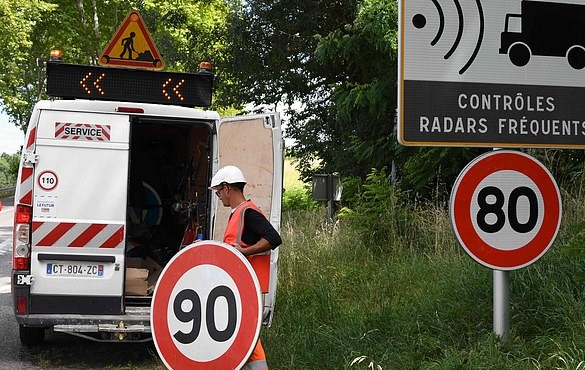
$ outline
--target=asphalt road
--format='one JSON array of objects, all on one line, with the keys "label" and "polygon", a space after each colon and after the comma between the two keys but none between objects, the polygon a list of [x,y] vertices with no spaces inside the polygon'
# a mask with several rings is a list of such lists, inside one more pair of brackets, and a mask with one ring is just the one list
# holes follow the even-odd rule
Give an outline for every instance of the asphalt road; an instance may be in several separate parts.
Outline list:
[{"label": "asphalt road", "polygon": [[10,285],[13,219],[14,209],[12,199],[1,199],[3,206],[0,212],[0,370],[7,370],[70,369],[97,369],[122,367],[126,369],[164,369],[152,343],[99,343],[65,334],[48,331],[43,346],[29,348],[20,344],[18,328],[14,315]]}]

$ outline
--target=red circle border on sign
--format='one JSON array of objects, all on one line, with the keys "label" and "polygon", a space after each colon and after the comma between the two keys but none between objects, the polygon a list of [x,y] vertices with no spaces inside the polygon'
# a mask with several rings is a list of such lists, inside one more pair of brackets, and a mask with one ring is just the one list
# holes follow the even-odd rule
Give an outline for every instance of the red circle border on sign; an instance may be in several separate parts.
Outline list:
[{"label": "red circle border on sign", "polygon": [[[538,162],[528,155],[519,152],[503,151],[495,151],[478,158],[464,169],[454,188],[455,196],[452,207],[453,214],[452,221],[457,237],[466,251],[480,263],[494,269],[509,270],[519,269],[532,263],[546,252],[554,240],[560,225],[561,206],[560,194],[556,183],[548,171]],[[492,247],[483,241],[475,229],[472,222],[470,208],[474,192],[480,182],[489,175],[502,170],[510,170],[522,173],[531,179],[538,187],[542,195],[544,208],[544,215],[540,230],[526,245],[514,250],[503,250]]]},{"label": "red circle border on sign", "polygon": [[[259,285],[252,269],[247,267],[241,259],[235,254],[240,252],[230,250],[228,246],[206,243],[208,244],[199,244],[184,250],[169,262],[157,282],[155,294],[152,301],[151,316],[151,325],[155,341],[162,357],[172,369],[200,368],[205,369],[234,369],[241,364],[243,358],[250,355],[259,333],[260,322]],[[213,265],[224,270],[235,282],[241,296],[242,318],[241,323],[232,346],[221,356],[211,361],[205,362],[194,361],[179,351],[175,345],[169,330],[167,311],[172,292],[176,283],[188,270],[203,264]],[[246,351],[241,351],[242,343],[246,343]]]},{"label": "red circle border on sign", "polygon": [[[37,179],[37,183],[41,189],[42,189],[46,191],[51,191],[55,189],[56,189],[57,186],[59,181],[57,176],[56,173],[50,170],[45,170],[40,173]],[[45,173],[49,173],[52,174],[55,178],[55,184],[51,187],[44,187],[41,183],[41,178]]]}]

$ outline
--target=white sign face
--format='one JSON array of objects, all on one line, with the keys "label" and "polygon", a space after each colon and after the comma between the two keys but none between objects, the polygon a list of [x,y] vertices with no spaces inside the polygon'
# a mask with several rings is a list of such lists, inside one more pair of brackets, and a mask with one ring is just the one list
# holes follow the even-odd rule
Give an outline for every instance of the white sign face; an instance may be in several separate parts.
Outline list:
[{"label": "white sign face", "polygon": [[490,268],[500,270],[512,270],[524,267],[536,261],[550,248],[559,230],[562,208],[559,189],[554,179],[543,165],[529,156],[520,152],[508,151],[494,151],[480,156],[470,162],[460,174],[451,193],[450,206],[450,215],[452,227],[459,242],[466,252],[479,263]]},{"label": "white sign face", "polygon": [[[222,269],[212,265],[207,264],[197,266],[187,271],[177,282],[171,294],[174,308],[167,310],[169,327],[173,335],[174,344],[190,359],[197,362],[209,362],[218,358],[230,348],[236,337],[235,333],[240,329],[241,317],[237,312],[242,312],[241,299],[235,281]],[[209,284],[193,286],[196,281],[204,281]]]},{"label": "white sign face", "polygon": [[235,249],[223,243],[212,241],[201,241],[185,248],[173,257],[162,271],[154,291],[151,308],[151,321],[153,337],[158,352],[168,369],[236,369],[241,367],[248,359],[257,342],[261,323],[261,299],[259,283],[255,273],[248,261]]},{"label": "white sign face", "polygon": [[473,227],[485,243],[501,250],[514,250],[522,247],[532,240],[540,229],[544,217],[544,205],[542,193],[539,188],[529,176],[514,170],[501,170],[486,176],[477,186],[472,196],[475,201],[471,204],[470,211]]},{"label": "white sign face", "polygon": [[36,217],[41,218],[57,218],[57,210],[58,198],[49,196],[35,195],[35,200],[34,204],[35,208],[35,213]]},{"label": "white sign face", "polygon": [[571,147],[585,147],[585,108],[582,102],[585,97],[585,29],[579,26],[585,23],[585,3],[576,1],[502,0],[400,0],[399,23],[399,139],[405,145],[421,145]]}]

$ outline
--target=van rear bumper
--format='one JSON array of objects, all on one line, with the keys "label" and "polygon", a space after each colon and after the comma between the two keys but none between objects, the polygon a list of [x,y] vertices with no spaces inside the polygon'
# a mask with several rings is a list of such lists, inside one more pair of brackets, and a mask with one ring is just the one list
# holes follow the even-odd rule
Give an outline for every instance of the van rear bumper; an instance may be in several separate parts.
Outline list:
[{"label": "van rear bumper", "polygon": [[18,324],[31,327],[43,327],[52,328],[56,331],[71,333],[96,333],[100,332],[121,333],[151,333],[150,318],[150,307],[127,307],[125,314],[119,315],[98,315],[76,314],[38,314],[16,315],[16,319]]}]

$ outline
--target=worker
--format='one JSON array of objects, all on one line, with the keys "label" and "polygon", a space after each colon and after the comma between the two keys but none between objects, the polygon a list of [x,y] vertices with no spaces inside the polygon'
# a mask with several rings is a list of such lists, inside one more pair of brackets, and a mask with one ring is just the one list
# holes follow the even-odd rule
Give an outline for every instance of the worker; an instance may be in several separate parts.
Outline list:
[{"label": "worker", "polygon": [[[255,255],[264,254],[277,247],[282,243],[281,237],[255,204],[250,200],[246,199],[243,192],[246,180],[241,170],[235,166],[224,166],[212,178],[210,189],[214,190],[224,207],[231,207],[231,214],[224,235],[224,242],[231,245],[249,259]],[[268,368],[265,354],[259,338],[257,343],[243,370],[267,370]]]}]

